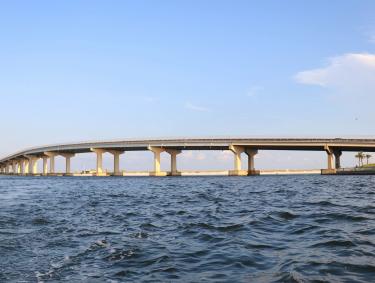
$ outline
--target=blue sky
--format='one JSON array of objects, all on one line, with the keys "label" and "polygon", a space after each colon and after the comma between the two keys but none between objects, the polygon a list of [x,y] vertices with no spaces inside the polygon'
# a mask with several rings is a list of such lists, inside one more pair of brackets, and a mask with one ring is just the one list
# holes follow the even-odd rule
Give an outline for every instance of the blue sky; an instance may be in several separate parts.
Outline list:
[{"label": "blue sky", "polygon": [[[136,137],[233,135],[250,136],[313,136],[374,135],[375,67],[375,1],[201,1],[25,1],[0,1],[0,105],[2,115],[0,149],[1,156],[28,146],[60,142]],[[314,167],[316,161],[305,161],[306,166]],[[286,166],[298,165],[293,158]]]}]

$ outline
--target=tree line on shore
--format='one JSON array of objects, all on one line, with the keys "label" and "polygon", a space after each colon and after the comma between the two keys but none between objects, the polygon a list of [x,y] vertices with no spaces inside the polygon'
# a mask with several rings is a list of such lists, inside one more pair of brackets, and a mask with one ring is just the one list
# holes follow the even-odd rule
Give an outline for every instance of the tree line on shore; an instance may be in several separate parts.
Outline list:
[{"label": "tree line on shore", "polygon": [[358,166],[360,167],[364,166],[364,162],[363,162],[366,158],[366,165],[369,165],[369,159],[373,156],[367,153],[359,152],[355,155],[356,156],[354,157],[358,159]]}]

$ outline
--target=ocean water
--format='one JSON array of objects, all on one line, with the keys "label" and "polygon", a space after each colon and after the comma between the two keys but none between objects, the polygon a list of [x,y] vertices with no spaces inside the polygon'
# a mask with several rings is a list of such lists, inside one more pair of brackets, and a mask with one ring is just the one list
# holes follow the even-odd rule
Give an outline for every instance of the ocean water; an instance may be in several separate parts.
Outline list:
[{"label": "ocean water", "polygon": [[202,177],[148,178],[114,177],[103,178],[87,177],[20,177],[0,176],[0,282],[327,282],[375,282],[375,176],[315,176]]}]

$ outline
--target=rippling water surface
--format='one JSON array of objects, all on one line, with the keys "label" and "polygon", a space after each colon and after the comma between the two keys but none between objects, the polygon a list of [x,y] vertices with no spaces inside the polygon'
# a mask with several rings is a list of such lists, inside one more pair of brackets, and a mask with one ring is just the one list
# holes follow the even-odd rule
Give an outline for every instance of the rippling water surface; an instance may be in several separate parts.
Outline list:
[{"label": "rippling water surface", "polygon": [[354,282],[375,282],[375,176],[293,176],[221,177],[137,178],[52,177],[48,178],[12,177],[0,176],[0,282],[160,282],[308,282],[313,281]]}]

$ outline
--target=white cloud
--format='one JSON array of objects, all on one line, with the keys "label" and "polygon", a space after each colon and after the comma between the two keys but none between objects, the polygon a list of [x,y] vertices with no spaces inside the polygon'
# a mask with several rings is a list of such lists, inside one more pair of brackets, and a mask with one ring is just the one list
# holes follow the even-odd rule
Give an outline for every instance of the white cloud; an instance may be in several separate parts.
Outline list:
[{"label": "white cloud", "polygon": [[188,101],[185,105],[185,108],[191,110],[201,112],[206,112],[210,111],[210,109],[202,106],[198,106],[193,104],[189,102]]},{"label": "white cloud", "polygon": [[303,71],[296,74],[295,77],[296,81],[303,84],[315,85],[335,90],[342,94],[358,95],[363,96],[375,96],[375,54],[365,53],[350,53],[335,57],[329,59],[329,63],[326,67]]},{"label": "white cloud", "polygon": [[351,53],[329,59],[329,63],[326,67],[299,72],[295,77],[298,82],[304,84],[316,85],[324,87],[341,87],[364,86],[375,86],[375,54],[363,53]]}]

